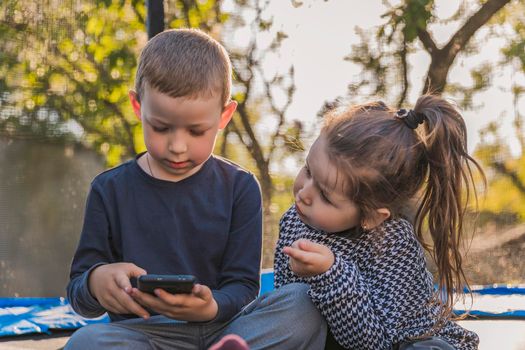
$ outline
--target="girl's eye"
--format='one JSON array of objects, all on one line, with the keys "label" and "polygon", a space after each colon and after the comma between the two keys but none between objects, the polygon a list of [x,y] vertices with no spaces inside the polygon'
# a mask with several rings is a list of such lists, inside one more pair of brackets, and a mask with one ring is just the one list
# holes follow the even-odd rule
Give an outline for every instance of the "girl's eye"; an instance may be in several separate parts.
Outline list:
[{"label": "girl's eye", "polygon": [[310,171],[307,165],[305,165],[304,168],[307,176],[310,177],[311,175]]},{"label": "girl's eye", "polygon": [[323,201],[329,204],[331,204],[330,200],[328,198],[323,191],[320,191],[320,194]]}]

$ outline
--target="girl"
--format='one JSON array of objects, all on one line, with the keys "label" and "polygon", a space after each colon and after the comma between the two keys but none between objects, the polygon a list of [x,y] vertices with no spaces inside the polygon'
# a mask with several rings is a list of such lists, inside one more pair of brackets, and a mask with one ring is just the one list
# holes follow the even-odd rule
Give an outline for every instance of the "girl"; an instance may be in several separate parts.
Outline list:
[{"label": "girl", "polygon": [[[438,97],[427,95],[419,98],[413,110],[394,111],[380,102],[329,111],[320,135],[311,147],[304,166],[294,182],[295,204],[282,216],[275,260],[275,288],[291,283],[302,282],[310,285],[309,295],[326,320],[335,340],[346,349],[408,349],[410,340],[427,339],[428,349],[477,349],[479,340],[476,334],[460,327],[451,320],[451,313],[455,300],[454,291],[461,291],[465,281],[459,248],[468,193],[473,181],[471,167],[475,167],[483,174],[478,164],[467,154],[466,129],[463,119],[450,103]],[[427,269],[422,247],[429,248],[423,237],[424,222],[434,243],[429,251],[437,266],[439,290],[447,292],[444,301],[436,295],[431,274]],[[413,225],[408,219],[407,209],[412,198],[417,196],[419,200]]]}]

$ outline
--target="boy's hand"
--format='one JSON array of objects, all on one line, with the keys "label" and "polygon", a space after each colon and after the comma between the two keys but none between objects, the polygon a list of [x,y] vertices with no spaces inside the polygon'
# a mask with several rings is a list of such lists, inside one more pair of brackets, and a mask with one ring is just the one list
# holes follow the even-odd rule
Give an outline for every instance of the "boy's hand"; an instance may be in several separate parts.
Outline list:
[{"label": "boy's hand", "polygon": [[155,289],[155,296],[140,291],[134,287],[131,294],[135,300],[145,307],[155,311],[167,317],[180,320],[201,322],[211,320],[216,317],[218,310],[218,306],[214,298],[210,289],[206,285],[196,284],[193,288],[191,294],[172,294],[160,289]]},{"label": "boy's hand", "polygon": [[130,277],[137,277],[141,275],[146,274],[145,270],[131,263],[114,263],[112,264],[100,265],[91,272],[88,283],[90,292],[107,311],[119,314],[135,314],[146,319],[150,316],[148,312],[130,296],[132,288],[130,281]]},{"label": "boy's hand", "polygon": [[330,269],[334,262],[335,258],[333,253],[327,246],[304,239],[299,239],[293,243],[291,247],[284,247],[283,252],[290,257],[289,262],[291,270],[300,277],[312,277],[323,273]]}]

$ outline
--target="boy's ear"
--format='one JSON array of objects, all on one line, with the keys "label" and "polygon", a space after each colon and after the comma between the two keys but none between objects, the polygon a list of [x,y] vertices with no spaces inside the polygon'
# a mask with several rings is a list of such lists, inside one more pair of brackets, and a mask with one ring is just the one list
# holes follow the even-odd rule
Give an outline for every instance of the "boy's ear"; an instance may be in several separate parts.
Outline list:
[{"label": "boy's ear", "polygon": [[374,217],[369,219],[365,220],[363,227],[366,226],[367,229],[372,229],[380,225],[381,224],[390,217],[391,213],[389,209],[385,208],[381,208],[376,210]]},{"label": "boy's ear", "polygon": [[141,107],[140,103],[138,99],[138,95],[134,90],[130,90],[128,94],[129,96],[132,107],[135,114],[138,119],[141,120]]},{"label": "boy's ear", "polygon": [[223,109],[222,113],[221,114],[219,125],[219,129],[224,129],[227,125],[231,119],[237,107],[237,102],[235,101],[230,101]]}]

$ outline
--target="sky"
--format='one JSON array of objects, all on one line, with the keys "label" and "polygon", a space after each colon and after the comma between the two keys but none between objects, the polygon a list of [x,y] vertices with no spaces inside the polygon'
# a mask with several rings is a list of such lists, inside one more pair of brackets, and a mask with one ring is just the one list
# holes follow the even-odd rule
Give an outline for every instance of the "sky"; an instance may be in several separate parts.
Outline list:
[{"label": "sky", "polygon": [[[286,33],[288,37],[283,43],[277,58],[266,63],[266,67],[276,66],[287,67],[293,63],[295,70],[295,81],[297,89],[287,115],[288,120],[299,119],[314,127],[317,113],[324,102],[346,94],[348,83],[359,81],[359,67],[342,59],[351,52],[351,45],[360,42],[354,28],[370,29],[382,23],[381,15],[386,11],[382,0],[370,0],[363,2],[344,0],[275,0],[270,2],[268,13],[273,16],[273,27]],[[471,153],[479,141],[479,130],[496,119],[500,125],[500,135],[508,141],[515,156],[520,153],[512,123],[514,118],[513,99],[509,90],[513,81],[525,84],[524,77],[509,67],[496,70],[491,89],[474,96],[474,103],[478,108],[462,112],[468,128],[468,148]],[[469,70],[487,61],[494,62],[503,59],[500,50],[504,41],[496,38],[484,43],[479,54],[466,57],[458,56],[452,69],[449,74],[449,81],[467,84],[471,81]],[[409,62],[411,66],[410,76],[412,87],[407,103],[407,108],[414,104],[422,87],[430,59],[425,52],[411,55]],[[435,25],[430,28],[438,45],[446,43],[461,23],[454,23],[450,25]],[[448,17],[456,11],[461,1],[436,0],[436,12],[439,17]],[[523,112],[525,101],[521,101],[520,107]],[[239,37],[233,40],[243,40]]]}]

